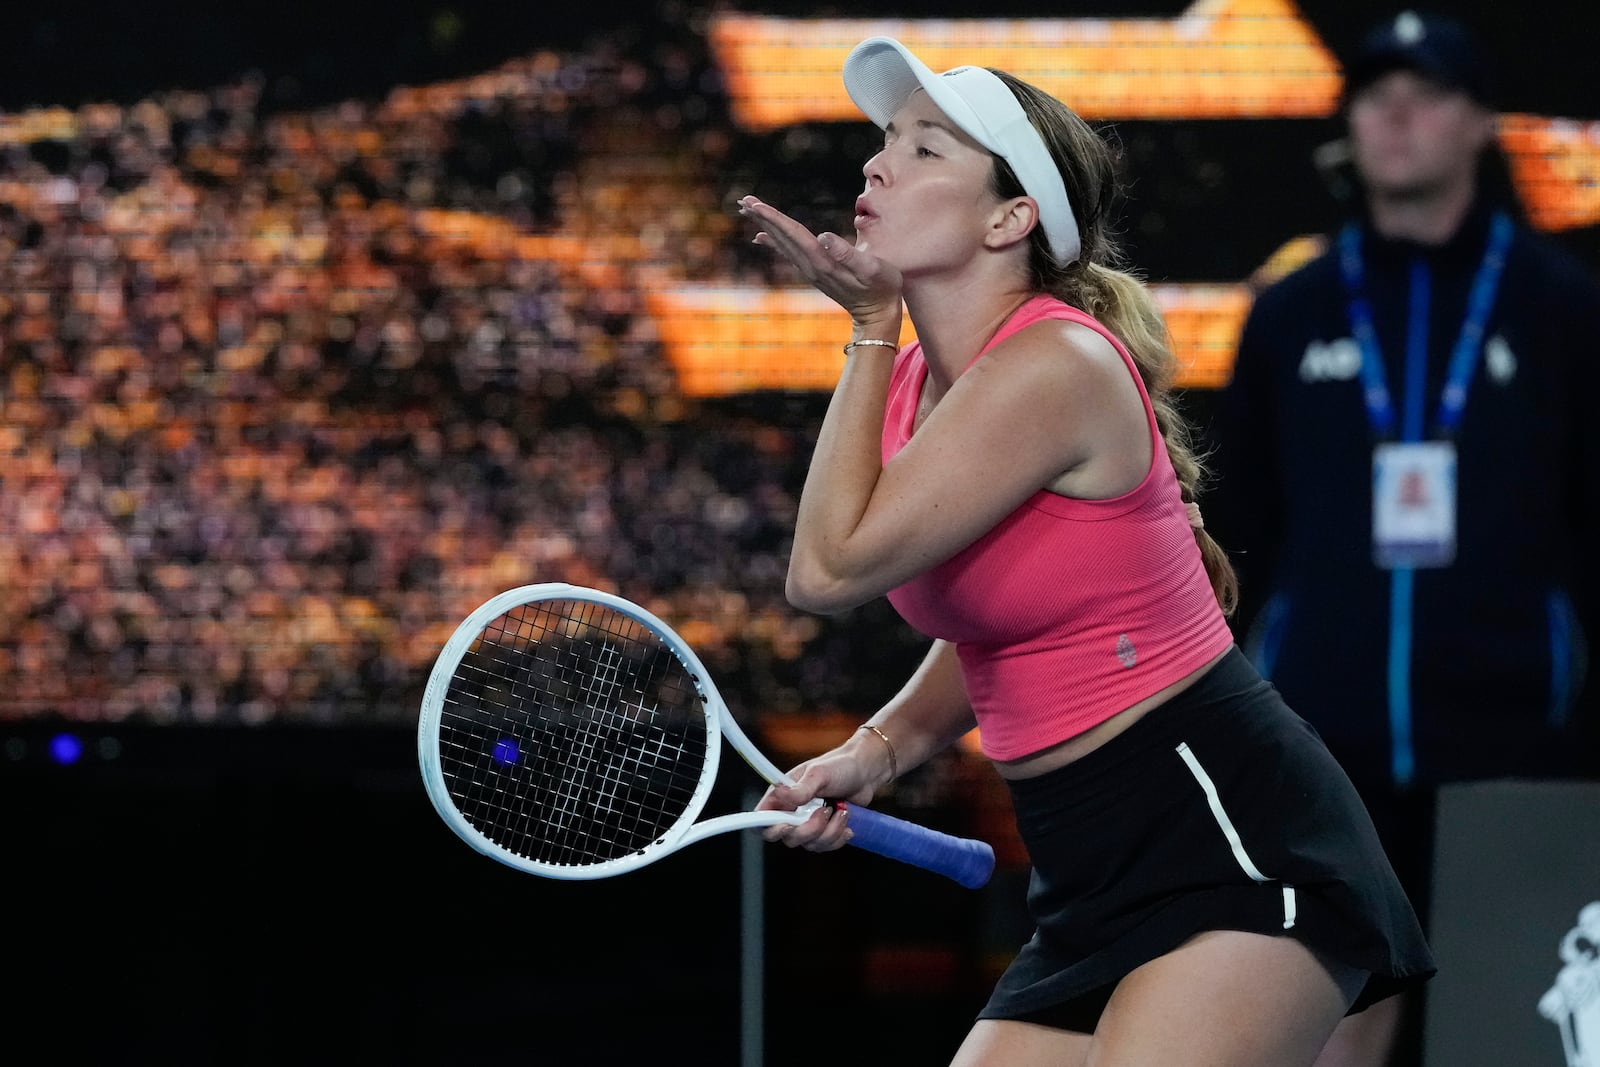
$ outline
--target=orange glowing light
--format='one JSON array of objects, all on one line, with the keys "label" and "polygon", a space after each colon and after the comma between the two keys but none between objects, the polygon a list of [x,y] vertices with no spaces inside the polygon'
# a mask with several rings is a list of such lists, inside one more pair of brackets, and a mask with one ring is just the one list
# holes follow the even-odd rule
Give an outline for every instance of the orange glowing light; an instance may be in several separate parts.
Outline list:
[{"label": "orange glowing light", "polygon": [[768,130],[810,121],[861,120],[839,81],[843,60],[854,43],[873,35],[895,36],[937,71],[964,63],[1002,68],[1060,97],[1088,119],[1191,119],[1326,116],[1336,107],[1342,84],[1339,64],[1290,0],[1199,0],[1174,19],[791,19],[744,15],[718,16],[709,27],[713,53],[726,78],[734,120],[750,130]]},{"label": "orange glowing light", "polygon": [[[832,390],[844,361],[840,343],[850,335],[846,313],[821,294],[809,289],[767,289],[701,285],[679,285],[656,288],[648,294],[649,310],[666,353],[677,372],[681,391],[687,396],[706,397],[760,390]],[[1166,319],[1180,365],[1179,386],[1216,389],[1228,380],[1239,332],[1251,298],[1247,285],[1162,285],[1150,288]],[[902,343],[914,337],[907,328]]]},{"label": "orange glowing light", "polygon": [[1600,222],[1600,121],[1580,121],[1519,114],[1500,115],[1500,142],[1506,153],[1516,186],[1533,226],[1556,232]]}]

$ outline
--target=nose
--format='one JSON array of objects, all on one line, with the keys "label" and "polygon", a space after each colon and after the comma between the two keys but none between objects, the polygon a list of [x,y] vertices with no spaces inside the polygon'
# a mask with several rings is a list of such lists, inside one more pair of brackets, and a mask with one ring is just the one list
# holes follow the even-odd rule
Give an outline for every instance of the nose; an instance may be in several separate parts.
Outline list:
[{"label": "nose", "polygon": [[880,149],[871,156],[863,165],[862,171],[869,187],[875,184],[882,185],[887,179],[886,158],[887,149]]}]

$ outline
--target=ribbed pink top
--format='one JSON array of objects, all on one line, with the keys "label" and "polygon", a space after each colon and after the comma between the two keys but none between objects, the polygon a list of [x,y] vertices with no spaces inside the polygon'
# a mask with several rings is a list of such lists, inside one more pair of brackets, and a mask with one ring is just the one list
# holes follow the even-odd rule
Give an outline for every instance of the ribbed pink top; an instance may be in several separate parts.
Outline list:
[{"label": "ribbed pink top", "polygon": [[[1199,668],[1229,647],[1233,639],[1209,582],[1148,397],[1132,359],[1118,339],[1092,317],[1052,297],[1040,295],[1022,306],[983,350],[1043,319],[1068,319],[1096,329],[1116,347],[1137,382],[1149,420],[1154,459],[1144,481],[1129,493],[1107,500],[1076,499],[1041,490],[967,549],[889,593],[889,600],[908,623],[925,634],[955,642],[979,728],[983,751],[993,759],[1011,760],[1037,752],[1091,728]],[[928,368],[915,341],[896,356],[881,442],[885,464],[910,440],[918,399]]]}]

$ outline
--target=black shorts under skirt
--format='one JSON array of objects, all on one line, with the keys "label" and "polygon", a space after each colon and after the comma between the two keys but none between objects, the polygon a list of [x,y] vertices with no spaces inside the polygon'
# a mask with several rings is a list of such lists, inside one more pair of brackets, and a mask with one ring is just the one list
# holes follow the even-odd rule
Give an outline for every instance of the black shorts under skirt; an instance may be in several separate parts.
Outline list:
[{"label": "black shorts under skirt", "polygon": [[1073,1029],[1091,1030],[1115,982],[1205,930],[1229,929],[1295,937],[1320,955],[1371,973],[1351,1009],[1352,1013],[1432,976],[1436,966],[1416,916],[1385,855],[1361,800],[1314,730],[1289,708],[1236,647],[1199,681],[1087,756],[1037,778],[1008,782],[1020,833],[1033,865],[1027,903],[1037,930],[1002,975],[980,1018],[1030,1018]]}]

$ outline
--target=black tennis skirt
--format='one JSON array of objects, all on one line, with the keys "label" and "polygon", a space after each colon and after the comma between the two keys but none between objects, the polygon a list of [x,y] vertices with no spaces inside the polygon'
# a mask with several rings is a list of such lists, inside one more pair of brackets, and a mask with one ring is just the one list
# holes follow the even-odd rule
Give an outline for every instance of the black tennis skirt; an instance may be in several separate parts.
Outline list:
[{"label": "black tennis skirt", "polygon": [[1027,901],[1036,932],[1001,976],[980,1018],[1027,1018],[1088,1031],[1121,977],[1206,930],[1229,929],[1295,937],[1320,954],[1371,973],[1351,1012],[1431,977],[1436,966],[1416,916],[1389,863],[1360,797],[1312,727],[1297,716],[1236,647],[1199,681],[1087,756],[1037,778],[1008,782],[1019,828],[1033,866]]}]

